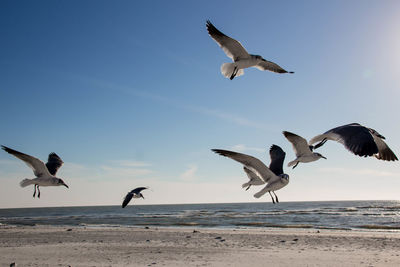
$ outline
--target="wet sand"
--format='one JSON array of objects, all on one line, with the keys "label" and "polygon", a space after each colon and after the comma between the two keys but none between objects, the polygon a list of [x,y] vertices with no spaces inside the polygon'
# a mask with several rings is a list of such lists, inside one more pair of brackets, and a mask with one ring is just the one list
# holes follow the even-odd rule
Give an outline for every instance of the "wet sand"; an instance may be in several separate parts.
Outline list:
[{"label": "wet sand", "polygon": [[52,227],[38,226],[16,227],[2,226],[0,230],[0,266],[9,266],[13,261],[18,266],[400,266],[400,232],[383,232],[300,229],[245,229],[235,230],[172,228],[127,228]]}]

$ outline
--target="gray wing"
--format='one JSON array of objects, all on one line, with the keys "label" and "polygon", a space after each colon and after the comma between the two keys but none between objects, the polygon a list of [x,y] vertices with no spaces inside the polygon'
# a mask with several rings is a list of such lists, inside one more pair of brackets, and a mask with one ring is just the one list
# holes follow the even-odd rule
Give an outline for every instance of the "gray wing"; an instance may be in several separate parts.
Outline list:
[{"label": "gray wing", "polygon": [[296,157],[303,155],[311,154],[312,152],[306,140],[302,137],[293,133],[285,131],[283,131],[283,134],[292,145],[293,147],[293,149],[296,155]]},{"label": "gray wing", "polygon": [[212,149],[212,151],[220,155],[228,157],[234,160],[239,162],[244,165],[249,169],[256,174],[263,180],[267,183],[271,178],[277,176],[270,170],[269,170],[267,166],[257,158],[244,154],[231,151],[224,150],[218,149]]},{"label": "gray wing", "polygon": [[269,167],[269,168],[275,175],[279,176],[279,175],[284,173],[283,170],[283,165],[286,153],[282,150],[282,148],[276,145],[272,145],[269,152],[270,154],[271,161]]},{"label": "gray wing", "polygon": [[50,153],[48,157],[48,161],[46,164],[46,166],[50,174],[54,176],[57,172],[60,167],[61,167],[64,162],[61,159],[56,153],[52,152],[53,153]]},{"label": "gray wing", "polygon": [[357,123],[353,123],[351,124],[345,125],[334,128],[324,133],[327,139],[336,141],[343,144],[347,149],[356,155],[361,156],[371,156],[378,153],[378,148],[368,128],[364,127]]},{"label": "gray wing", "polygon": [[3,146],[2,145],[2,149],[16,157],[25,162],[33,171],[35,176],[37,177],[46,176],[50,176],[50,174],[47,168],[44,163],[40,160],[36,158],[26,154],[17,151],[7,147]]},{"label": "gray wing", "polygon": [[217,43],[223,50],[227,56],[231,58],[234,62],[241,58],[247,58],[250,56],[243,46],[242,47],[241,43],[234,39],[229,37],[221,32],[208,20],[207,21],[206,26],[209,34]]},{"label": "gray wing", "polygon": [[271,71],[277,73],[295,73],[291,71],[287,71],[281,67],[277,64],[273,62],[262,59],[264,60],[255,66],[253,66],[257,68],[260,70],[264,71],[266,70]]}]

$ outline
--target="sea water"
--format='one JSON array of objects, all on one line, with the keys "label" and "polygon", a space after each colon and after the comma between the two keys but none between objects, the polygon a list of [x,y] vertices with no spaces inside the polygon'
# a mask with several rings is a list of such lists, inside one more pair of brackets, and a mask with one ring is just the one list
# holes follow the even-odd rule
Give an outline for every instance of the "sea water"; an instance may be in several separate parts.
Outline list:
[{"label": "sea water", "polygon": [[264,228],[268,227],[281,228],[345,229],[367,229],[400,231],[400,201],[322,201],[320,202],[284,202],[276,204],[268,203],[236,203],[202,204],[156,205],[130,205],[123,209],[119,206],[54,207],[44,208],[32,208],[0,209],[0,225],[41,225],[64,226],[112,226],[116,227],[125,226],[195,227],[218,228]]}]

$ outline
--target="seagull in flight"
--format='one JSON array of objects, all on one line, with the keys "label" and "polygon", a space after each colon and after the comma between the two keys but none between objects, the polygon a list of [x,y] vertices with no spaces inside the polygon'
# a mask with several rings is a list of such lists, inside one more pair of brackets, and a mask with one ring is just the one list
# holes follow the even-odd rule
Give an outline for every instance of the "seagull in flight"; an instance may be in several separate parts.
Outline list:
[{"label": "seagull in flight", "polygon": [[[255,198],[259,198],[268,192],[270,195],[273,203],[279,203],[278,197],[276,195],[274,191],[281,189],[289,183],[289,175],[283,173],[283,162],[285,157],[285,153],[279,146],[273,145],[270,150],[271,160],[270,169],[262,162],[258,159],[254,157],[244,154],[236,152],[226,150],[216,149],[212,149],[212,151],[220,155],[228,157],[243,164],[247,173],[246,169],[250,171],[251,177],[258,177],[262,182],[262,184],[266,182],[266,186],[260,191],[253,195]],[[271,192],[275,195],[275,200],[271,193]],[[246,186],[253,185],[251,184],[246,184]]]},{"label": "seagull in flight", "polygon": [[[276,145],[272,145],[269,150],[271,161],[269,167],[269,168],[274,174],[278,176],[283,173],[283,162],[285,158],[286,153],[278,146]],[[245,188],[246,186],[246,191],[253,185],[260,185],[265,184],[264,180],[263,180],[255,173],[249,169],[245,166],[243,168],[249,179],[249,182],[243,184],[242,187]]]},{"label": "seagull in flight", "polygon": [[364,157],[371,156],[375,156],[377,159],[387,161],[398,161],[397,157],[384,141],[385,137],[380,134],[375,130],[361,125],[357,123],[346,124],[332,129],[322,134],[316,136],[309,141],[310,146],[318,142],[320,142],[313,147],[315,149],[323,145],[328,140],[336,141],[342,144],[351,152],[356,155]]},{"label": "seagull in flight", "polygon": [[127,193],[122,204],[122,208],[125,208],[128,204],[132,198],[143,198],[144,200],[144,197],[141,192],[142,190],[147,189],[149,188],[147,187],[138,187]]},{"label": "seagull in flight", "polygon": [[5,146],[1,146],[3,150],[9,153],[23,161],[32,169],[36,178],[30,179],[25,179],[20,182],[20,187],[25,187],[32,184],[34,185],[34,192],[33,197],[35,197],[37,187],[38,193],[37,197],[40,198],[40,191],[39,186],[64,186],[69,188],[62,179],[55,177],[56,174],[59,168],[62,166],[63,162],[57,154],[53,152],[49,154],[48,158],[48,162],[45,164],[40,160],[34,157],[17,151],[12,149]]},{"label": "seagull in flight", "polygon": [[321,158],[327,159],[325,157],[319,153],[313,152],[313,146],[309,146],[307,142],[307,140],[300,136],[293,133],[287,131],[283,131],[283,134],[292,145],[294,151],[296,155],[296,159],[288,163],[288,167],[289,167],[293,166],[293,170],[299,163],[299,162],[306,163],[315,161]]},{"label": "seagull in flight", "polygon": [[230,57],[233,61],[233,63],[224,63],[221,67],[221,71],[223,75],[231,80],[236,76],[240,76],[244,74],[244,68],[255,67],[262,71],[266,70],[271,71],[277,73],[293,73],[295,72],[285,70],[275,63],[267,60],[258,55],[249,54],[240,42],[224,34],[220,31],[207,19],[206,27],[209,34],[217,43],[222,49],[228,57]]}]

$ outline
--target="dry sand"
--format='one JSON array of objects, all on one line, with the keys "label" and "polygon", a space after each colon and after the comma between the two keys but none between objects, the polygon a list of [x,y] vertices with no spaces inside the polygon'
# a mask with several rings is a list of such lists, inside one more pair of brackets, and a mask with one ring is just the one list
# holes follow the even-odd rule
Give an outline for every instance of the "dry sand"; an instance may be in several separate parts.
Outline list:
[{"label": "dry sand", "polygon": [[282,230],[266,229],[242,229],[238,230],[163,228],[119,228],[49,227],[40,226],[28,227],[0,227],[0,266],[9,266],[13,261],[18,266],[243,266],[400,266],[400,232],[373,232],[320,230],[286,229]]}]

